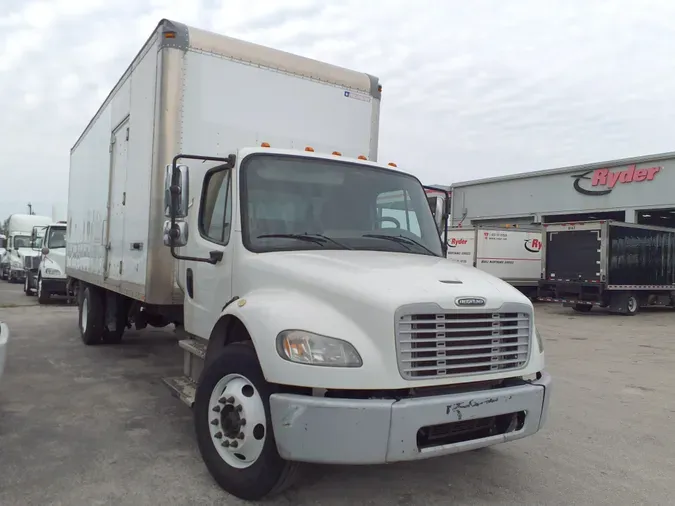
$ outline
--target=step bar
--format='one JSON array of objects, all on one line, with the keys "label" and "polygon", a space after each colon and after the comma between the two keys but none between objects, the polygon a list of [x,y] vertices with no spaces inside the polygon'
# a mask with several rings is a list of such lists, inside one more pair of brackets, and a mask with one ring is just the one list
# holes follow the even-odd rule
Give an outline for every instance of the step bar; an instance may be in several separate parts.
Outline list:
[{"label": "step bar", "polygon": [[162,379],[164,383],[170,390],[173,396],[177,397],[189,407],[193,407],[195,398],[197,385],[204,366],[207,342],[191,338],[179,340],[178,344],[184,353],[183,372],[182,376],[167,377]]}]

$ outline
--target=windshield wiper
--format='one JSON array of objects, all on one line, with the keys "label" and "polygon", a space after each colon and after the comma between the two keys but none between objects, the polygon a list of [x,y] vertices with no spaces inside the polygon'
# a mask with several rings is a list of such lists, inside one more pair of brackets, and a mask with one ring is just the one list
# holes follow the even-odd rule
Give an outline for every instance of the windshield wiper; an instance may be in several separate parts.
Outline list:
[{"label": "windshield wiper", "polygon": [[291,238],[311,242],[325,246],[325,242],[330,242],[342,248],[351,250],[352,248],[327,236],[320,234],[308,234],[310,233],[294,234],[290,233],[288,234],[266,234],[257,236],[257,238]]},{"label": "windshield wiper", "polygon": [[361,237],[379,238],[380,239],[389,240],[397,243],[406,246],[408,250],[412,250],[409,245],[412,244],[417,246],[423,249],[430,254],[434,256],[438,256],[434,252],[424,245],[419,242],[415,240],[402,235],[395,236],[382,234],[365,234]]}]

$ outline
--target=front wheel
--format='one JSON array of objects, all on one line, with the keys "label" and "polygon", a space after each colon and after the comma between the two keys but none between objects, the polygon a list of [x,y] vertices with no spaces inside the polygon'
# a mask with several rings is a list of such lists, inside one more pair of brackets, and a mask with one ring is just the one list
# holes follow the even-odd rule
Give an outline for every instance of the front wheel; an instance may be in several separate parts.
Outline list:
[{"label": "front wheel", "polygon": [[45,291],[43,284],[43,280],[39,276],[37,284],[37,295],[39,304],[47,304],[50,300],[50,294],[46,289]]},{"label": "front wheel", "polygon": [[194,408],[194,421],[199,449],[208,470],[218,484],[229,493],[244,500],[258,500],[266,496],[276,494],[290,486],[299,464],[283,460],[278,453],[271,425],[269,398],[276,388],[265,380],[254,349],[248,344],[236,343],[226,347],[218,357],[205,369],[196,393]]}]

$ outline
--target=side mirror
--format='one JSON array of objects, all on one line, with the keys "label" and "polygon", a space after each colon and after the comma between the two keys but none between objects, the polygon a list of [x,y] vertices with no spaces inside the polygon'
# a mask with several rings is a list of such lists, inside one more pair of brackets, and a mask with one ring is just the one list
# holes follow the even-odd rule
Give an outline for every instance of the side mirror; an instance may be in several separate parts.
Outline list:
[{"label": "side mirror", "polygon": [[42,255],[47,255],[49,252],[49,248],[47,247],[43,247],[41,250]]},{"label": "side mirror", "polygon": [[437,229],[438,229],[439,233],[443,233],[443,230],[446,225],[445,201],[442,197],[436,196],[433,203],[432,210]]},{"label": "side mirror", "polygon": [[189,168],[185,165],[177,165],[174,172],[173,165],[167,165],[165,171],[165,182],[164,203],[165,217],[170,218],[173,212],[175,218],[179,219],[187,217],[189,201]]},{"label": "side mirror", "polygon": [[187,222],[176,222],[172,229],[171,220],[166,220],[164,224],[163,237],[164,246],[172,247],[170,246],[181,247],[186,245],[188,240],[188,226]]}]

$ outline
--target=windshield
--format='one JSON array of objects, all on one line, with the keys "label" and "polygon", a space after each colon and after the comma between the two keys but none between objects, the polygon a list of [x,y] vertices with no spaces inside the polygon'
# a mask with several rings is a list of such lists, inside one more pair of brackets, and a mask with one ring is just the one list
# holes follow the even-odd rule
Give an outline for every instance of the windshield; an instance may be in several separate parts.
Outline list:
[{"label": "windshield", "polygon": [[49,234],[47,240],[46,246],[50,249],[66,248],[65,236],[66,232],[66,228],[55,228],[53,227],[49,229]]},{"label": "windshield", "polygon": [[414,177],[391,170],[344,162],[279,155],[253,155],[242,164],[241,177],[243,243],[249,249],[256,252],[305,249],[345,249],[387,251],[442,256],[441,242],[422,186]]},{"label": "windshield", "polygon": [[31,237],[29,236],[18,235],[13,237],[13,246],[15,249],[24,248],[31,248]]}]

